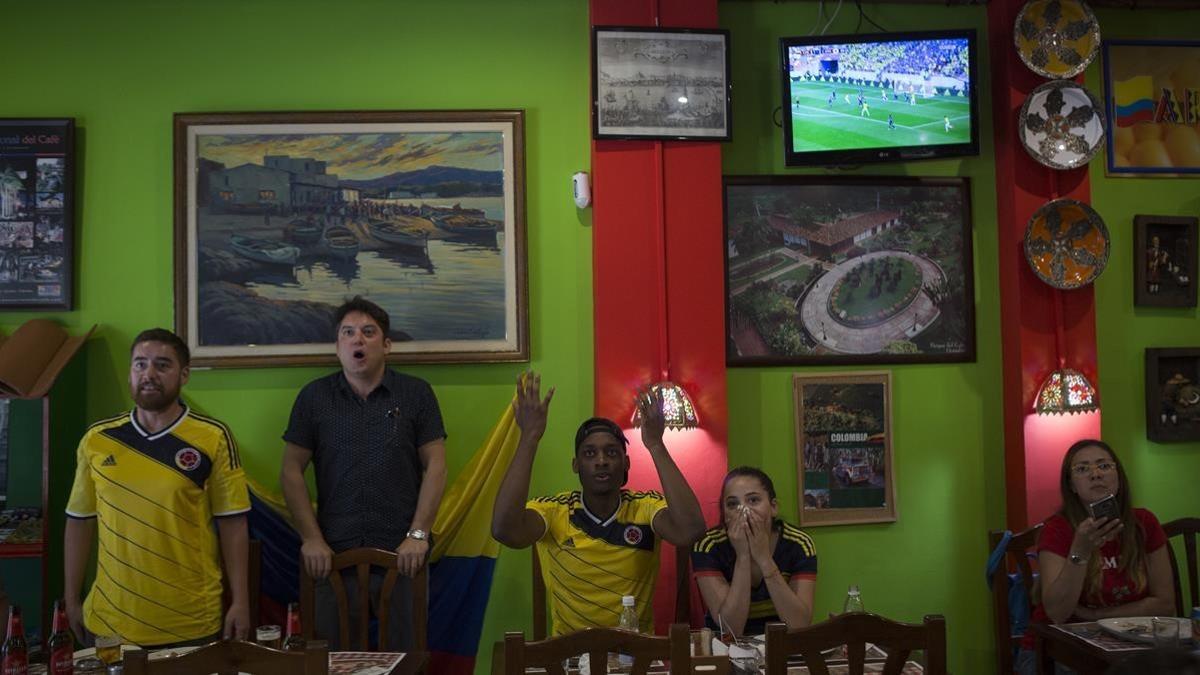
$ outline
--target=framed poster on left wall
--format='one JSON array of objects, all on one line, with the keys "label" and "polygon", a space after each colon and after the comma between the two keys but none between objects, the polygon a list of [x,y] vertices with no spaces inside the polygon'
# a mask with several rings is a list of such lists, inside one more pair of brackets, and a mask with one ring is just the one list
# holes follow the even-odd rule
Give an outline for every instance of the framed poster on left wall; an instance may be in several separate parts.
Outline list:
[{"label": "framed poster on left wall", "polygon": [[48,119],[0,119],[0,309],[26,309],[69,310],[73,308],[74,163],[74,120],[70,118]]}]

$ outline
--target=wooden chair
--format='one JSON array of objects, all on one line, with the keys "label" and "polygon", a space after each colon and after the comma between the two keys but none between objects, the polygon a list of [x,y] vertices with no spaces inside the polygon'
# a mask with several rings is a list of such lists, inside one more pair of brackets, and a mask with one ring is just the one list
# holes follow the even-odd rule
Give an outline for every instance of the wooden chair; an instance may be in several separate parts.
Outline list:
[{"label": "wooden chair", "polygon": [[[258,625],[261,619],[259,612],[261,588],[261,541],[251,538],[248,543],[248,561],[247,572],[250,618],[252,627]],[[228,609],[231,602],[232,596],[227,577],[223,568],[222,583],[223,590],[222,597],[223,608]]]},{"label": "wooden chair", "polygon": [[865,644],[870,641],[887,651],[888,657],[882,675],[899,675],[913,650],[923,650],[925,654],[924,672],[929,675],[947,675],[946,660],[947,650],[944,618],[940,615],[927,615],[922,625],[896,622],[874,614],[856,612],[837,616],[827,622],[789,633],[784,623],[769,623],[766,630],[766,675],[786,675],[788,656],[801,653],[811,675],[829,675],[823,650],[846,644],[849,675],[863,675],[865,666]]},{"label": "wooden chair", "polygon": [[291,652],[272,649],[248,642],[238,641],[218,641],[181,656],[149,660],[147,650],[131,650],[124,655],[124,673],[131,675],[208,675],[215,673],[222,675],[236,675],[243,672],[252,675],[328,675],[329,669],[328,647],[326,641],[312,641],[304,652]]},{"label": "wooden chair", "polygon": [[[334,555],[329,579],[337,604],[340,645],[345,649],[369,650],[368,628],[371,614],[369,581],[371,567],[379,567],[387,570],[380,591],[377,622],[378,634],[377,651],[388,651],[387,639],[390,601],[399,573],[396,567],[396,556],[394,552],[370,548],[356,548]],[[412,580],[412,617],[414,636],[413,651],[424,651],[426,647],[427,621],[428,567],[426,562]],[[300,603],[305,639],[313,639],[315,625],[315,584],[300,561]],[[349,635],[350,620],[348,600],[340,571],[350,567],[356,568],[359,612],[357,617],[359,641],[357,647],[352,647]]]},{"label": "wooden chair", "polygon": [[622,652],[633,656],[631,675],[645,675],[653,660],[671,661],[671,675],[679,675],[691,672],[688,627],[683,624],[672,624],[668,637],[661,637],[629,632],[613,628],[594,628],[559,637],[526,643],[523,632],[506,632],[504,644],[504,674],[509,675],[524,675],[529,667],[544,668],[549,675],[565,675],[563,664],[568,658],[587,653],[590,664],[605,664],[609,652]]},{"label": "wooden chair", "polygon": [[1167,548],[1175,585],[1175,594],[1176,616],[1190,616],[1191,608],[1200,606],[1200,589],[1198,589],[1197,534],[1200,530],[1200,518],[1189,517],[1174,520],[1164,524],[1163,528],[1169,540],[1178,536],[1182,537],[1187,566],[1188,580],[1188,604],[1184,603],[1182,581],[1174,548],[1169,541]]},{"label": "wooden chair", "polygon": [[[690,596],[692,583],[690,577],[690,547],[674,547],[676,552],[675,560],[676,576],[676,587],[675,622],[690,624]],[[548,634],[547,605],[546,590],[543,579],[538,551],[536,545],[532,549],[532,596],[533,618],[533,635],[535,640],[545,640]]]},{"label": "wooden chair", "polygon": [[[1005,675],[1013,674],[1014,664],[1014,650],[1018,648],[1024,636],[1011,634],[1011,619],[1009,605],[1009,572],[1021,573],[1027,604],[1032,608],[1031,595],[1033,584],[1033,569],[1027,554],[1037,543],[1043,524],[1039,523],[1028,529],[1013,535],[1005,550],[1005,562],[998,567],[991,580],[993,601],[994,639],[998,674]],[[989,533],[989,550],[994,550],[1003,537],[1003,531],[994,530]]]}]

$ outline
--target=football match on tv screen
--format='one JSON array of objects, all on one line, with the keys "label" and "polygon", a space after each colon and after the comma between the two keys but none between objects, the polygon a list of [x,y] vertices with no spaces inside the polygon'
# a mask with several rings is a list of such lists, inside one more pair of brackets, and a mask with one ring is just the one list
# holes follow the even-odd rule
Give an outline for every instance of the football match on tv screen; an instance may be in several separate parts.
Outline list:
[{"label": "football match on tv screen", "polygon": [[862,149],[961,144],[971,142],[970,47],[967,37],[955,38],[860,42],[837,44],[786,45],[786,55],[790,89],[791,152],[799,153]]}]

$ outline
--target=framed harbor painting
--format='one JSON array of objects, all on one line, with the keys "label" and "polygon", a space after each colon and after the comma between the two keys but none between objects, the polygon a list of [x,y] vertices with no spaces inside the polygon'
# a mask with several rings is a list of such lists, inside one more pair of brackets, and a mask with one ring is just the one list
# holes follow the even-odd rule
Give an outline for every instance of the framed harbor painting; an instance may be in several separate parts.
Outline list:
[{"label": "framed harbor painting", "polygon": [[523,110],[453,111],[175,114],[175,288],[177,332],[188,342],[196,365],[231,366],[336,364],[333,318],[337,306],[358,294],[380,305],[391,316],[391,362],[488,362],[529,360],[526,260]]},{"label": "framed harbor painting", "polygon": [[975,361],[974,295],[969,184],[965,178],[814,176],[725,176],[724,181],[727,362],[729,366],[967,362]]},{"label": "framed harbor painting", "polygon": [[891,522],[897,519],[891,427],[891,373],[862,371],[793,376],[800,501],[798,512],[801,526]]}]

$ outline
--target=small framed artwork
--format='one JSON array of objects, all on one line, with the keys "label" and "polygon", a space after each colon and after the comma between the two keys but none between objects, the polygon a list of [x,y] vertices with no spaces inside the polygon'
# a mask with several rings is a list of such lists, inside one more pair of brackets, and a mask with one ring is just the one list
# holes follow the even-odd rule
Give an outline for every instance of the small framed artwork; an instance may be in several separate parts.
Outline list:
[{"label": "small framed artwork", "polygon": [[176,114],[175,123],[176,330],[189,345],[197,366],[336,365],[333,320],[337,306],[353,295],[363,295],[390,314],[391,362],[519,362],[529,358],[525,223],[524,115],[522,110]]},{"label": "small framed artwork", "polygon": [[1200,440],[1200,347],[1194,348],[1146,348],[1145,353],[1145,391],[1147,438],[1160,443],[1195,441]]},{"label": "small framed artwork", "polygon": [[893,522],[897,519],[891,427],[891,372],[864,372],[793,375],[800,501],[799,520],[802,525],[830,525]]},{"label": "small framed artwork", "polygon": [[1197,150],[1196,126],[1200,120],[1195,103],[1197,60],[1200,56],[1200,41],[1168,40],[1106,40],[1103,47],[1106,113],[1110,126],[1106,139],[1108,147],[1106,169],[1107,175],[1130,177],[1194,177],[1200,174],[1200,154]]},{"label": "small framed artwork", "polygon": [[729,30],[633,28],[597,26],[593,30],[593,75],[592,79],[593,137],[599,139],[662,139],[719,141],[731,139]]},{"label": "small framed artwork", "polygon": [[1134,281],[1135,285],[1134,303],[1138,306],[1181,307],[1197,307],[1197,289],[1196,282],[1198,218],[1192,217],[1138,215],[1134,217],[1135,233]]},{"label": "small framed artwork", "polygon": [[25,310],[35,309],[68,310],[73,308],[74,171],[75,167],[74,120],[70,118],[53,119],[0,119],[0,309]]},{"label": "small framed artwork", "polygon": [[813,176],[726,176],[724,180],[727,361],[728,366],[966,362],[975,361],[975,335],[970,188],[966,178]]}]

